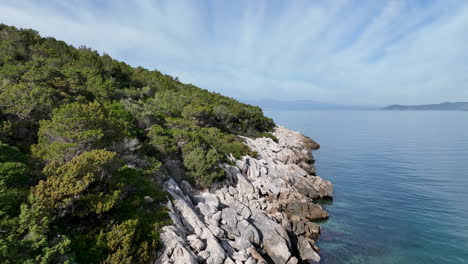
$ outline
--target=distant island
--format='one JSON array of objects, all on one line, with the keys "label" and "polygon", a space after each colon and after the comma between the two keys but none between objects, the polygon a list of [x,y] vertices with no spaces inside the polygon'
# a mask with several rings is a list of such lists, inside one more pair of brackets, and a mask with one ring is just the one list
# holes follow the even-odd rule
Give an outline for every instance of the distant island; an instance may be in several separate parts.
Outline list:
[{"label": "distant island", "polygon": [[378,109],[378,107],[372,106],[360,106],[328,103],[310,100],[288,100],[258,99],[255,100],[243,98],[236,98],[241,102],[249,104],[258,106],[266,110],[295,110],[299,111],[306,110],[373,110]]},{"label": "distant island", "polygon": [[438,104],[418,105],[391,105],[384,108],[381,109],[383,110],[411,110],[432,111],[468,111],[468,102],[445,102],[443,103]]}]

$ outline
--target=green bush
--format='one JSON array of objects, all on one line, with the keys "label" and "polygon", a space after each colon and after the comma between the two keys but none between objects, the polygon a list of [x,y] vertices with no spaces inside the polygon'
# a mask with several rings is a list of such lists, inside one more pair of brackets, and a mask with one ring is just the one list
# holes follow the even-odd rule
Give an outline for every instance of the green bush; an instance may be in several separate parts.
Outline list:
[{"label": "green bush", "polygon": [[279,139],[270,132],[266,132],[261,134],[260,133],[259,137],[271,138],[274,142],[278,143],[279,141]]},{"label": "green bush", "polygon": [[188,170],[190,176],[194,179],[196,183],[203,187],[208,187],[214,182],[221,178],[225,175],[224,171],[218,167],[219,163],[223,160],[223,156],[218,153],[215,149],[206,150],[200,147],[194,146],[189,143],[183,147],[183,162],[185,166]]},{"label": "green bush", "polygon": [[172,131],[165,129],[158,125],[154,125],[149,128],[148,136],[150,140],[149,143],[161,156],[170,157],[176,155],[178,151],[177,143],[173,137]]},{"label": "green bush", "polygon": [[26,156],[18,149],[14,147],[8,145],[4,143],[0,142],[0,163],[3,162],[18,162],[25,163],[27,160]]},{"label": "green bush", "polygon": [[51,111],[54,107],[56,103],[57,91],[51,88],[33,85],[29,85],[25,83],[14,85],[4,85],[2,88],[3,92],[0,93],[0,104],[6,112],[15,114],[22,118],[29,118],[37,120],[48,118]]},{"label": "green bush", "polygon": [[119,103],[100,103],[95,101],[87,104],[73,103],[67,104],[55,110],[51,120],[44,120],[40,122],[39,137],[39,141],[37,145],[33,146],[32,151],[34,155],[47,161],[68,161],[76,155],[85,151],[100,148],[111,148],[114,144],[119,143],[126,138],[131,138],[137,136],[137,130],[135,122],[132,115]]},{"label": "green bush", "polygon": [[24,200],[26,199],[28,183],[30,179],[28,166],[26,165],[27,160],[26,156],[17,149],[1,142],[0,143],[0,220],[2,215],[9,217],[13,217],[19,215],[19,207]]}]

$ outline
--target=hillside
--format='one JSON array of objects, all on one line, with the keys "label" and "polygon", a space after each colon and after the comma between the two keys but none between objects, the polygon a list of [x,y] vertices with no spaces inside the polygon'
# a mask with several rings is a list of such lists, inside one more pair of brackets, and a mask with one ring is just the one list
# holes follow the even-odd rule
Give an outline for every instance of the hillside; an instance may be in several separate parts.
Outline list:
[{"label": "hillside", "polygon": [[381,110],[408,110],[437,111],[468,111],[468,102],[446,102],[438,104],[420,105],[391,105],[384,108]]},{"label": "hillside", "polygon": [[260,108],[240,103],[233,99],[201,89],[191,84],[184,84],[171,76],[139,67],[135,68],[85,47],[76,48],[53,38],[43,38],[34,30],[26,30],[0,24],[0,258],[2,263],[145,263],[154,259],[154,252],[160,245],[159,230],[170,221],[165,207],[161,205],[168,197],[160,184],[168,177],[185,180],[198,188],[207,188],[227,174],[219,164],[229,163],[228,155],[236,157],[256,154],[240,141],[238,135],[254,138],[264,136],[276,139],[271,133],[275,125],[272,120],[264,116]]}]

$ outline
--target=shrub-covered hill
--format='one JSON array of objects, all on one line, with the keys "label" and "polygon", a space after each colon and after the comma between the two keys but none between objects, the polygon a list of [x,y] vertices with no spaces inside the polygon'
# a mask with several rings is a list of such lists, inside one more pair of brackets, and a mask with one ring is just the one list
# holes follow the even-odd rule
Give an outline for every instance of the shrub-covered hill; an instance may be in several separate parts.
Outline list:
[{"label": "shrub-covered hill", "polygon": [[218,165],[228,161],[227,156],[239,157],[251,152],[235,135],[243,135],[253,137],[268,136],[274,125],[272,120],[264,116],[260,108],[240,103],[233,99],[179,82],[176,78],[139,67],[135,68],[85,47],[76,48],[53,38],[42,38],[36,31],[20,29],[0,24],[0,263],[149,263],[158,244],[158,229],[169,221],[162,203],[167,197],[159,184],[170,174],[180,180],[185,179],[204,189],[223,177],[225,172]]}]

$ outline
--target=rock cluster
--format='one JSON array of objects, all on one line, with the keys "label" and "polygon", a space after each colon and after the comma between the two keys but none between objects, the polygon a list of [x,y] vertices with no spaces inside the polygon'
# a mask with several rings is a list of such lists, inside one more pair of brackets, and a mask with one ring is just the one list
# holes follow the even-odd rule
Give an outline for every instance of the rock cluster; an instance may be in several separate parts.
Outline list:
[{"label": "rock cluster", "polygon": [[246,263],[250,264],[261,263],[289,264],[300,263],[314,263],[319,261],[318,248],[314,243],[320,232],[320,226],[312,221],[329,218],[327,214],[319,204],[312,203],[315,198],[331,198],[333,190],[331,183],[315,175],[311,150],[318,149],[319,145],[309,138],[278,125],[273,133],[278,139],[277,143],[269,138],[243,138],[245,144],[258,153],[257,157],[244,156],[241,160],[232,160],[232,165],[224,164],[227,176],[225,180],[212,186],[209,190],[202,191],[193,189],[188,182],[182,181],[178,183],[172,178],[165,182],[164,186],[173,199],[167,204],[174,225],[164,227],[161,236],[164,246],[154,263],[206,263],[211,264]]}]

